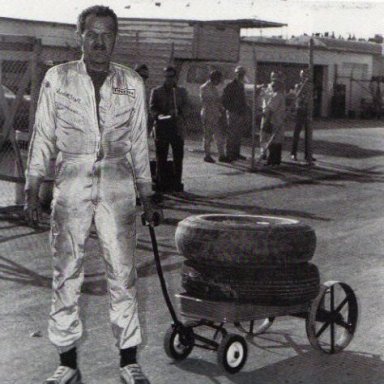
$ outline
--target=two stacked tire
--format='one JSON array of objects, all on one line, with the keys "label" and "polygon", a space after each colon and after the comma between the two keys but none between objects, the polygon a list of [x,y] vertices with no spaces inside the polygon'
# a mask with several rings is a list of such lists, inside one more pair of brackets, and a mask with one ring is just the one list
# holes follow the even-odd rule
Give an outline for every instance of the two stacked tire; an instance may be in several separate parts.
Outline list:
[{"label": "two stacked tire", "polygon": [[194,296],[210,300],[235,300],[241,302],[250,302],[260,305],[292,305],[308,302],[318,295],[320,287],[320,280],[318,268],[309,262],[313,257],[316,245],[315,231],[309,226],[297,220],[270,216],[210,214],[191,216],[178,223],[175,237],[177,248],[186,258],[182,270],[182,285],[186,292]]}]

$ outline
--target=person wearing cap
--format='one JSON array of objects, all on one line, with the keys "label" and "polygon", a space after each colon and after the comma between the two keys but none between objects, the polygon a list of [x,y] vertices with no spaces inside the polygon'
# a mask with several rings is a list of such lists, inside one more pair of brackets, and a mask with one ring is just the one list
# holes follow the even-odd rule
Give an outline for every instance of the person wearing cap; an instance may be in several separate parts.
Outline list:
[{"label": "person wearing cap", "polygon": [[146,94],[146,99],[149,100],[150,92],[150,91],[147,85],[147,81],[149,77],[149,70],[147,65],[143,63],[144,64],[137,64],[134,66],[134,70],[140,75],[143,80],[145,86]]},{"label": "person wearing cap", "polygon": [[[143,80],[145,88],[147,111],[149,108],[149,104],[148,106],[150,95],[150,89],[148,85],[147,81],[149,77],[149,70],[147,65],[143,63],[144,64],[137,64],[134,66],[134,70],[140,75]],[[152,120],[150,115],[148,115],[148,127],[151,128],[152,126]]]},{"label": "person wearing cap", "polygon": [[204,161],[211,163],[215,162],[211,155],[211,143],[214,136],[218,151],[220,162],[227,162],[224,149],[225,139],[223,132],[223,127],[220,127],[220,119],[224,111],[223,107],[217,86],[221,83],[222,77],[222,73],[217,70],[212,70],[209,76],[209,80],[200,87],[200,97],[202,104],[201,115],[204,133],[204,150],[205,154]]},{"label": "person wearing cap", "polygon": [[244,85],[244,80],[246,72],[242,66],[237,66],[235,69],[235,77],[224,89],[222,99],[222,103],[226,111],[228,127],[227,140],[226,148],[228,161],[245,160],[246,158],[240,154],[241,140],[246,125],[247,111],[247,106]]},{"label": "person wearing cap", "polygon": [[[152,90],[150,100],[150,112],[154,120],[156,155],[156,189],[160,192],[183,192],[182,174],[184,151],[184,139],[185,133],[183,124],[185,109],[187,105],[187,93],[185,89],[177,86],[177,73],[175,67],[168,66],[163,70],[165,79],[162,85]],[[169,177],[167,162],[169,147],[171,145],[173,156],[173,179]]]},{"label": "person wearing cap", "polygon": [[311,82],[309,81],[308,72],[307,70],[300,70],[300,82],[295,85],[295,126],[292,145],[291,152],[291,159],[297,162],[297,155],[298,145],[300,134],[303,127],[305,132],[304,154],[306,162],[312,162],[316,160],[311,154],[309,148],[309,121],[310,117],[308,111],[308,102],[310,95],[310,90]]}]

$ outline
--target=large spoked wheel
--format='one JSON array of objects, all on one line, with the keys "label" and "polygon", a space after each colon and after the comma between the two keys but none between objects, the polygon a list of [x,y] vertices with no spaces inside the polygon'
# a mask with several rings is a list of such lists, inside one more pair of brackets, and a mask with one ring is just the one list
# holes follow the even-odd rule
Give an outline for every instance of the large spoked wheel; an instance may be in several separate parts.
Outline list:
[{"label": "large spoked wheel", "polygon": [[268,317],[268,318],[261,320],[252,320],[248,323],[244,322],[240,323],[241,322],[235,322],[234,325],[238,330],[244,333],[248,336],[255,336],[263,333],[269,329],[272,325],[275,318],[273,317]]},{"label": "large spoked wheel", "polygon": [[244,365],[246,361],[247,357],[247,345],[245,339],[241,336],[233,334],[226,334],[223,338],[220,344],[217,352],[218,362],[226,371],[232,374],[239,372]]},{"label": "large spoked wheel", "polygon": [[354,335],[357,326],[358,314],[358,306],[356,297],[351,287],[345,283],[333,281],[329,281],[322,285],[320,292],[316,299],[312,302],[309,314],[306,320],[306,331],[310,344],[315,348],[327,353],[332,354],[340,351],[347,347]]},{"label": "large spoked wheel", "polygon": [[167,331],[164,338],[164,348],[167,356],[175,360],[182,360],[186,358],[191,352],[193,348],[194,344],[194,336],[193,329],[182,325],[178,326],[172,325]]}]

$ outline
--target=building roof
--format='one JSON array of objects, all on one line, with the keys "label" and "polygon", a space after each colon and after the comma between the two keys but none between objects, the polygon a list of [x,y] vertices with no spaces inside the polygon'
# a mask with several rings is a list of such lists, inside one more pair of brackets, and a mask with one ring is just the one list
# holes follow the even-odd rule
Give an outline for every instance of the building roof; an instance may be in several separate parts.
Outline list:
[{"label": "building roof", "polygon": [[[318,37],[313,37],[314,46],[318,49],[356,53],[375,55],[382,55],[382,48],[381,44],[370,42],[338,39],[334,38]],[[301,35],[301,36],[285,39],[278,37],[272,37],[250,36],[242,37],[242,41],[250,43],[256,43],[274,45],[278,46],[285,45],[307,48],[309,41],[312,37],[307,35]]]},{"label": "building roof", "polygon": [[[237,26],[241,28],[277,28],[282,27],[288,25],[281,23],[262,20],[253,18],[241,19],[214,19],[210,20],[196,19],[185,19],[163,18],[145,18],[123,17],[119,17],[119,20],[131,21],[156,22],[174,22],[197,23],[205,24],[209,25],[226,26]],[[73,25],[75,25],[75,23],[60,22],[44,20],[18,19],[17,18],[3,17],[0,16],[0,20],[38,24]]]},{"label": "building roof", "polygon": [[288,25],[283,23],[267,21],[253,18],[239,19],[203,19],[195,18],[197,19],[171,18],[149,18],[123,17],[119,17],[119,20],[129,21],[130,20],[134,21],[153,22],[181,22],[193,24],[202,24],[222,26],[237,26],[241,28],[277,28],[282,27]]}]

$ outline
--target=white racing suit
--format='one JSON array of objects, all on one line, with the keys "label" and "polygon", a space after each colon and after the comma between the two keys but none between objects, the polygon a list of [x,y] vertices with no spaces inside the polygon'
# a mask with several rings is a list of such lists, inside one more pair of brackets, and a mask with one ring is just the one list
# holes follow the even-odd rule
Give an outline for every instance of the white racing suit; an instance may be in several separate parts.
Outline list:
[{"label": "white racing suit", "polygon": [[110,316],[113,332],[117,340],[117,346],[121,349],[138,345],[141,341],[141,333],[139,324],[135,283],[137,276],[135,266],[136,231],[135,222],[135,181],[140,195],[143,199],[152,193],[147,142],[145,100],[145,92],[142,80],[133,70],[111,63],[109,73],[100,91],[99,120],[97,113],[94,86],[84,64],[81,60],[57,66],[48,71],[42,85],[36,115],[34,130],[30,146],[26,176],[28,189],[28,179],[34,177],[42,178],[46,175],[50,158],[56,151],[57,155],[55,182],[51,220],[51,245],[53,256],[53,296],[48,331],[50,340],[61,353],[73,348],[82,335],[82,325],[79,315],[78,303],[84,275],[83,265],[85,244],[93,219],[104,256],[110,299]]}]

